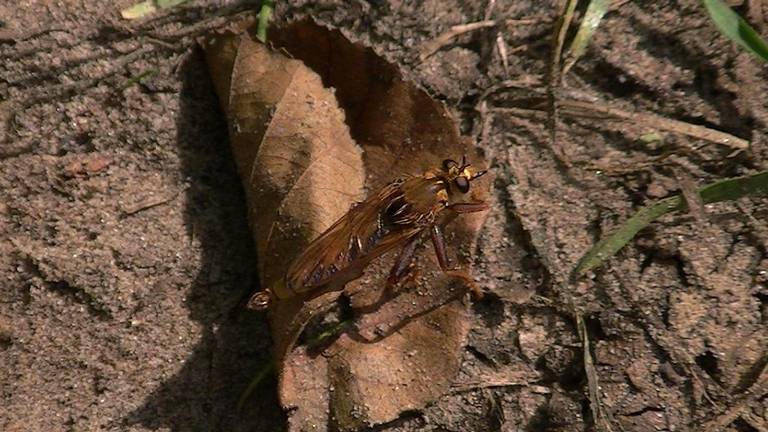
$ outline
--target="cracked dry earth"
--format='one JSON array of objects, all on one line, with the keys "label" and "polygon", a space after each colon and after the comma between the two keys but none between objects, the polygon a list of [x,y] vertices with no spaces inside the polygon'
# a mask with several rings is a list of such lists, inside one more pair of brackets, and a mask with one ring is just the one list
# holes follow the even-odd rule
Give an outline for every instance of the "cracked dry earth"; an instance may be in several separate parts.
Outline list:
[{"label": "cracked dry earth", "polygon": [[[705,216],[669,214],[646,229],[607,266],[580,280],[569,280],[570,270],[591,245],[646,203],[679,192],[681,174],[700,184],[765,169],[768,82],[764,66],[718,34],[697,2],[619,2],[608,12],[588,51],[567,76],[564,84],[596,101],[630,111],[650,113],[727,132],[753,143],[749,152],[673,133],[657,133],[648,125],[586,117],[562,117],[552,146],[546,116],[525,106],[526,91],[541,91],[551,54],[549,42],[558,8],[555,2],[521,1],[419,1],[279,1],[275,19],[282,21],[310,15],[370,45],[452,109],[465,134],[474,137],[494,169],[493,209],[480,235],[474,273],[489,295],[471,306],[473,325],[463,353],[461,370],[451,391],[429,406],[377,429],[389,431],[508,431],[657,430],[768,431],[768,225],[768,200],[757,198],[707,206]],[[226,126],[195,37],[256,6],[248,2],[194,1],[134,23],[120,20],[118,11],[132,1],[108,5],[77,1],[0,3],[0,268],[0,431],[160,430],[271,431],[285,428],[272,380],[263,384],[240,414],[235,409],[239,397],[269,357],[270,336],[265,317],[243,308],[248,295],[258,287],[243,194],[228,145]],[[487,19],[518,21],[465,34],[420,62],[421,46],[455,25]],[[583,314],[599,389],[592,393],[573,309]],[[745,2],[736,9],[763,30],[762,19]]]}]

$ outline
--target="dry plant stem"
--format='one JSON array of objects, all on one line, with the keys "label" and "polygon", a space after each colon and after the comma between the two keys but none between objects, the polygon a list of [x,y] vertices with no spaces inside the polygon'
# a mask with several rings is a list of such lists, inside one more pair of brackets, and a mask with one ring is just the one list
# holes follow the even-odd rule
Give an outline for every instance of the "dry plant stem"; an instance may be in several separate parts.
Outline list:
[{"label": "dry plant stem", "polygon": [[759,432],[768,432],[768,421],[756,416],[750,412],[744,412],[741,416],[742,419]]},{"label": "dry plant stem", "polygon": [[[483,92],[479,99],[481,101],[486,101],[490,96],[498,91],[508,89],[525,89],[541,87],[543,84],[543,77],[536,75],[528,75],[521,79],[515,80],[505,80],[492,85]],[[489,107],[495,110],[499,108]]]},{"label": "dry plant stem", "polygon": [[0,30],[0,43],[12,42],[15,43],[23,42],[33,38],[55,32],[70,33],[65,27],[53,27],[49,28],[38,29],[40,28],[21,30],[12,30],[4,28],[5,29]]},{"label": "dry plant stem", "polygon": [[124,210],[123,211],[124,216],[131,216],[146,210],[166,204],[174,200],[178,196],[180,192],[178,192],[168,197],[163,197],[157,198],[153,200],[147,200]]},{"label": "dry plant stem", "polygon": [[728,408],[708,422],[702,424],[694,430],[713,431],[719,431],[724,430],[734,421],[738,418],[747,416],[752,406],[756,406],[762,398],[768,394],[768,364],[765,364],[755,383],[739,395]]},{"label": "dry plant stem", "polygon": [[498,33],[496,39],[496,43],[499,54],[501,58],[504,71],[505,75],[509,75],[509,68],[508,53],[507,46],[502,33]]},{"label": "dry plant stem", "polygon": [[488,142],[489,144],[490,131],[492,127],[493,117],[492,113],[490,113],[487,107],[487,103],[484,99],[478,105],[476,109],[480,116],[480,135],[480,140],[479,144],[486,149]]},{"label": "dry plant stem", "polygon": [[[485,20],[477,22],[458,25],[451,27],[451,29],[435,38],[423,44],[420,50],[419,61],[423,61],[451,42],[455,38],[463,34],[485,28],[493,27],[499,25],[499,22],[494,20]],[[532,24],[538,21],[533,19],[521,19],[519,20],[506,20],[501,22],[501,24],[509,25],[520,24]]]},{"label": "dry plant stem", "polygon": [[591,353],[589,337],[585,322],[581,313],[576,312],[576,319],[579,335],[582,343],[583,357],[583,364],[587,378],[588,388],[588,393],[590,401],[590,407],[597,430],[612,432],[611,421],[608,414],[604,411],[600,390],[598,376]]},{"label": "dry plant stem", "polygon": [[45,87],[31,93],[22,103],[22,107],[28,107],[47,100],[50,100],[57,97],[89,88],[94,86],[105,79],[121,71],[124,67],[154,50],[155,46],[144,46],[133,51],[114,61],[113,65],[109,70],[95,77],[81,80],[73,83],[67,84],[56,85]]},{"label": "dry plant stem", "polygon": [[541,381],[541,376],[536,372],[511,368],[500,367],[496,365],[491,373],[483,374],[470,381],[465,381],[454,383],[451,387],[451,392],[455,394],[480,389],[494,388],[516,386],[529,386]]},{"label": "dry plant stem", "polygon": [[[557,103],[561,109],[562,114],[572,117],[582,117],[621,120],[629,121],[646,127],[680,134],[727,146],[733,148],[738,152],[750,149],[750,142],[730,134],[705,127],[671,119],[654,114],[627,111],[602,103],[571,100],[562,100]],[[513,113],[517,115],[523,115],[527,112],[534,111],[543,111],[538,107],[522,108],[493,107],[489,111]]]},{"label": "dry plant stem", "polygon": [[[509,75],[508,64],[508,56],[507,49],[502,32],[498,32],[496,36],[496,47],[502,60],[502,64],[504,69],[505,75]],[[493,11],[496,4],[496,0],[489,0],[485,10],[484,20],[490,20],[493,15]]]},{"label": "dry plant stem", "polygon": [[521,386],[529,386],[532,382],[512,380],[491,380],[493,381],[478,382],[456,385],[451,388],[451,393],[454,394],[463,393],[483,389]]},{"label": "dry plant stem", "polygon": [[755,231],[763,242],[768,245],[768,227],[766,227],[765,222],[757,219],[752,212],[752,210],[748,208],[748,206],[741,202],[736,202],[736,205],[742,213],[746,215],[748,219],[751,229]]},{"label": "dry plant stem", "polygon": [[705,220],[706,212],[703,201],[699,193],[694,180],[689,173],[681,169],[675,169],[674,172],[679,184],[690,214],[698,221]]},{"label": "dry plant stem", "polygon": [[599,114],[609,118],[624,120],[629,120],[635,123],[652,128],[678,133],[728,146],[740,150],[747,150],[751,146],[748,141],[730,134],[705,127],[666,118],[655,114],[630,112],[598,102],[589,102],[573,100],[563,100],[558,103],[564,114],[572,116],[581,116],[585,113]]},{"label": "dry plant stem", "polygon": [[644,170],[650,170],[656,167],[671,165],[666,159],[683,152],[675,151],[668,151],[658,156],[645,158],[645,160],[629,166],[624,165],[604,166],[594,163],[588,165],[587,169],[595,171],[599,171],[608,176],[620,176],[638,172]]},{"label": "dry plant stem", "polygon": [[440,35],[436,38],[424,44],[420,50],[419,59],[421,62],[436,52],[442,47],[450,43],[455,38],[463,34],[480,29],[496,26],[496,21],[492,20],[486,20],[477,22],[453,26],[450,30]]},{"label": "dry plant stem", "polygon": [[560,7],[558,24],[556,30],[553,41],[553,48],[550,66],[551,78],[558,77],[559,79],[560,69],[560,62],[567,32],[572,22],[576,6],[578,2],[577,0],[563,0]]},{"label": "dry plant stem", "polygon": [[572,22],[577,2],[577,0],[564,0],[561,4],[558,23],[556,27],[552,42],[552,55],[550,61],[549,74],[547,82],[547,98],[548,126],[550,134],[550,146],[561,162],[568,166],[567,160],[564,156],[562,149],[557,145],[558,103],[556,94],[560,86],[562,79],[561,60],[562,52],[567,32]]},{"label": "dry plant stem", "polygon": [[[186,43],[185,39],[189,38],[194,39],[209,33],[219,31],[226,28],[232,29],[237,28],[245,28],[257,20],[251,9],[241,10],[243,8],[224,7],[212,13],[211,17],[195,23],[183,27],[175,31],[161,32],[149,29],[145,34],[146,36],[165,41],[175,45],[182,43]],[[135,31],[133,27],[126,26],[125,31]]]},{"label": "dry plant stem", "polygon": [[484,20],[489,20],[491,19],[496,2],[496,0],[489,0],[486,6],[486,7],[484,15]]}]

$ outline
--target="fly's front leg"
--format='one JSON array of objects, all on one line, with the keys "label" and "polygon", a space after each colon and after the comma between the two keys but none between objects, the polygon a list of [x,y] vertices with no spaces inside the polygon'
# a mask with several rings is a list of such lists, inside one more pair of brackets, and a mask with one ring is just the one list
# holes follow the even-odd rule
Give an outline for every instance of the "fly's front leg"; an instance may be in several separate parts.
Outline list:
[{"label": "fly's front leg", "polygon": [[447,206],[447,208],[452,210],[457,213],[461,214],[478,212],[486,210],[490,207],[486,202],[467,202],[465,203],[457,203]]},{"label": "fly's front leg", "polygon": [[[438,224],[431,227],[431,237],[439,265],[445,274],[462,279],[472,291],[476,298],[480,298],[483,296],[483,292],[466,270],[456,267],[451,269],[449,262],[445,246],[444,236],[441,228]],[[474,203],[466,203],[469,204],[476,204]],[[482,211],[480,210],[472,210],[475,211]]]},{"label": "fly's front leg", "polygon": [[396,285],[407,275],[411,273],[413,265],[413,257],[420,235],[415,235],[401,250],[388,276],[386,284],[386,291],[391,292]]}]

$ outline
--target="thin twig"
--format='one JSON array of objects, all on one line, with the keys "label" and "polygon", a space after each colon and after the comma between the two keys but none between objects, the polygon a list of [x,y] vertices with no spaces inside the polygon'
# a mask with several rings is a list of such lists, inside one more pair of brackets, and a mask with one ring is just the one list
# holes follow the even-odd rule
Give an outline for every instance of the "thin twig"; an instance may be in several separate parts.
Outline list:
[{"label": "thin twig", "polygon": [[590,407],[595,424],[597,429],[612,432],[612,420],[609,413],[604,410],[600,390],[598,376],[591,353],[589,337],[582,313],[576,312],[576,319],[579,336],[582,342],[583,358],[583,365],[587,379],[588,391],[590,402]]},{"label": "thin twig", "polygon": [[578,2],[577,0],[562,0],[558,15],[558,20],[552,44],[552,53],[550,65],[550,74],[553,79],[559,76],[561,58],[567,32],[572,22],[576,6]]},{"label": "thin twig", "polygon": [[477,379],[470,382],[462,382],[451,385],[451,393],[462,393],[479,389],[494,388],[516,386],[529,386],[540,381],[541,377],[538,373],[533,370],[517,369],[510,370],[508,369],[503,369],[490,374],[484,374]]},{"label": "thin twig", "polygon": [[476,109],[480,116],[480,136],[479,143],[481,148],[489,148],[489,141],[490,131],[492,124],[493,119],[492,114],[488,112],[487,105],[487,101],[481,100]]},{"label": "thin twig", "polygon": [[719,415],[712,417],[710,415],[711,420],[694,429],[697,430],[715,432],[723,430],[735,420],[741,416],[753,406],[759,403],[758,401],[768,394],[768,364],[765,364],[760,374],[752,386],[745,391],[726,409]]},{"label": "thin twig", "polygon": [[746,411],[741,413],[741,418],[759,432],[768,432],[768,421],[755,415],[750,411]]},{"label": "thin twig", "polygon": [[558,22],[552,42],[552,55],[550,61],[549,74],[547,82],[548,122],[550,145],[560,162],[568,166],[569,164],[563,150],[557,143],[558,107],[557,93],[562,81],[561,58],[566,35],[574,16],[577,0],[565,0],[561,5]]},{"label": "thin twig", "polygon": [[21,42],[54,32],[70,33],[65,27],[55,27],[53,28],[33,29],[17,31],[6,29],[0,29],[0,44],[7,43],[11,43],[15,44]]},{"label": "thin twig", "polygon": [[92,87],[109,77],[119,72],[126,66],[132,63],[146,54],[151,52],[156,48],[151,45],[147,45],[133,51],[114,61],[112,66],[105,72],[95,77],[84,79],[76,82],[45,87],[33,92],[20,103],[25,108],[41,102]]},{"label": "thin twig", "polygon": [[[751,142],[725,132],[720,131],[703,126],[667,118],[656,114],[640,112],[630,112],[614,106],[595,101],[585,101],[570,99],[564,99],[557,102],[562,114],[572,117],[599,118],[606,120],[622,120],[629,121],[648,128],[676,133],[727,146],[736,150],[729,157],[751,148]],[[525,107],[491,107],[488,109],[492,111],[516,113],[523,116],[526,111],[546,111],[540,98],[537,104],[535,99]],[[521,88],[520,81],[506,81],[489,89],[484,93],[485,97],[494,92],[504,88]]]},{"label": "thin twig", "polygon": [[500,380],[498,381],[485,381],[481,382],[479,381],[471,383],[461,384],[455,385],[451,387],[451,393],[455,394],[459,393],[463,393],[476,390],[491,388],[512,387],[517,386],[519,387],[531,385],[531,382],[522,382],[515,380]]},{"label": "thin twig", "polygon": [[510,19],[501,21],[491,20],[486,20],[470,23],[453,26],[447,31],[429,41],[424,43],[419,51],[419,61],[423,61],[438,51],[443,47],[451,43],[452,40],[461,35],[470,32],[499,25],[526,25],[541,22],[536,19],[520,19],[516,20]]},{"label": "thin twig", "polygon": [[[515,80],[504,80],[496,83],[484,90],[479,99],[481,101],[485,101],[490,96],[498,91],[505,89],[522,89],[527,90],[541,87],[543,81],[541,76],[537,75],[525,75],[523,78]],[[496,109],[494,106],[490,108]]]},{"label": "thin twig", "polygon": [[489,0],[486,6],[486,7],[484,15],[484,20],[490,20],[493,14],[493,10],[495,6],[496,2],[496,0]]},{"label": "thin twig", "polygon": [[181,192],[177,192],[170,196],[162,197],[152,200],[146,200],[123,210],[122,213],[123,217],[131,216],[143,211],[166,204],[176,199]]},{"label": "thin twig", "polygon": [[577,116],[584,112],[603,115],[607,117],[631,121],[638,124],[657,129],[670,131],[724,145],[740,150],[747,150],[751,146],[748,141],[730,134],[705,127],[671,119],[654,114],[625,111],[599,102],[589,102],[573,100],[563,100],[559,102],[564,115]]},{"label": "thin twig", "polygon": [[448,31],[422,45],[419,56],[419,60],[422,61],[434,54],[442,47],[449,44],[453,39],[463,34],[480,29],[496,26],[496,20],[485,20],[482,21],[459,25],[454,26]]},{"label": "thin twig", "polygon": [[673,169],[676,178],[681,189],[682,194],[688,207],[689,213],[698,221],[704,221],[706,214],[706,209],[694,180],[690,174],[682,169]]},{"label": "thin twig", "polygon": [[509,68],[508,53],[507,46],[502,33],[499,32],[496,37],[496,44],[499,54],[501,58],[505,76],[509,76]]}]

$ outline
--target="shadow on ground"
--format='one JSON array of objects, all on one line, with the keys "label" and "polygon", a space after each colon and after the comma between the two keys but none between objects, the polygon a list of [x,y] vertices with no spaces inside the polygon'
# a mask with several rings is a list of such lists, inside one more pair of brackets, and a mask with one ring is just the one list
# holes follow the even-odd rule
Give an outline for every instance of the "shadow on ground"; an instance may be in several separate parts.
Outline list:
[{"label": "shadow on ground", "polygon": [[186,221],[189,238],[194,242],[200,242],[202,253],[198,274],[187,298],[190,317],[204,329],[204,335],[177,374],[168,378],[144,401],[143,405],[123,419],[125,425],[139,424],[152,429],[169,428],[173,431],[274,431],[283,429],[284,419],[276,399],[274,379],[263,383],[246,402],[242,413],[237,412],[237,402],[251,380],[268,362],[270,339],[265,317],[244,309],[245,298],[257,287],[255,268],[256,258],[246,219],[245,199],[229,148],[225,123],[201,53],[196,50],[185,59],[178,71],[181,80],[180,109],[177,115],[177,139],[183,174],[189,181],[186,198]]}]

